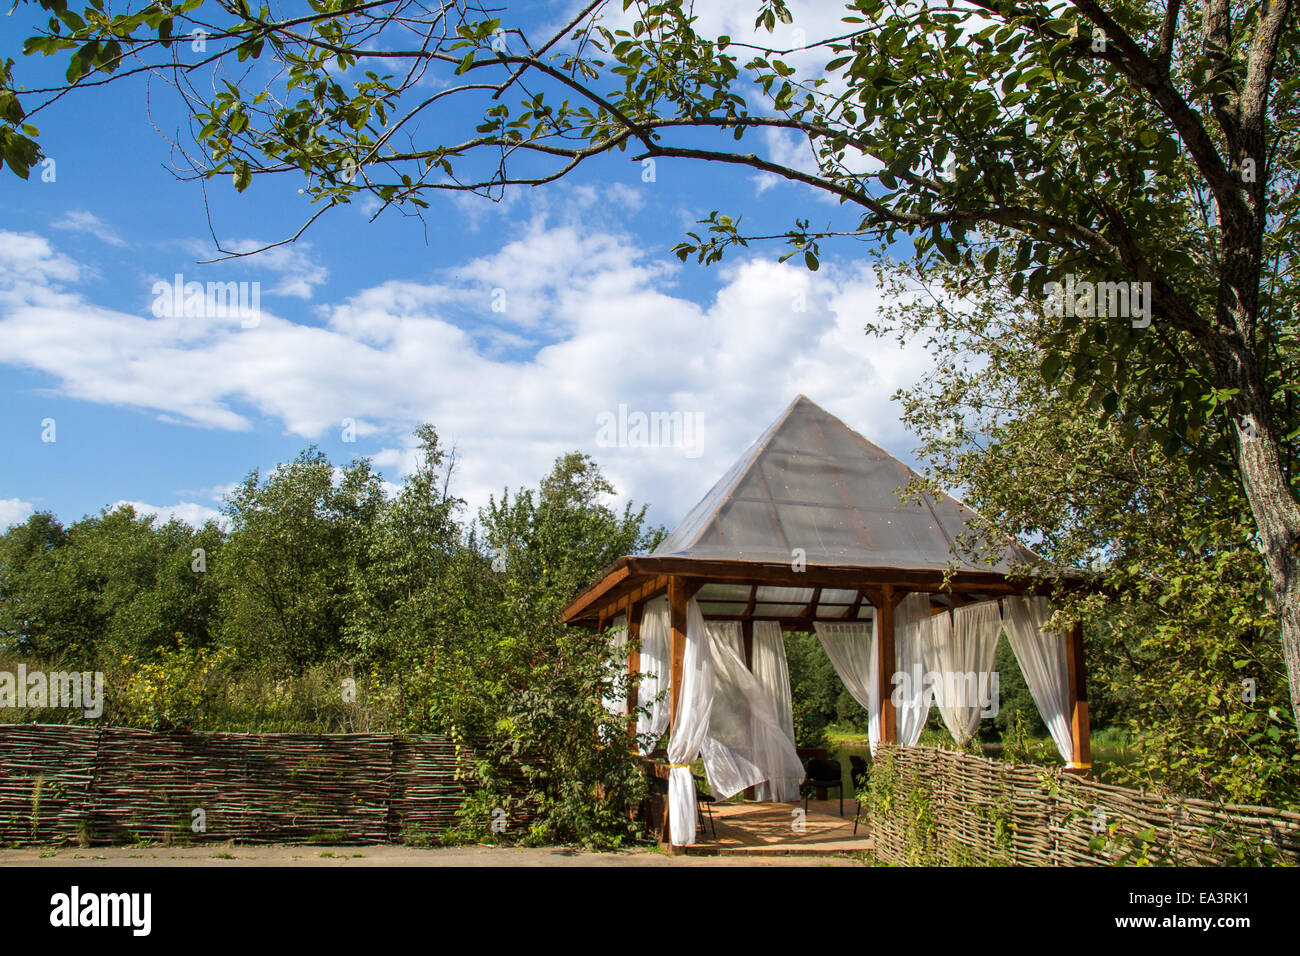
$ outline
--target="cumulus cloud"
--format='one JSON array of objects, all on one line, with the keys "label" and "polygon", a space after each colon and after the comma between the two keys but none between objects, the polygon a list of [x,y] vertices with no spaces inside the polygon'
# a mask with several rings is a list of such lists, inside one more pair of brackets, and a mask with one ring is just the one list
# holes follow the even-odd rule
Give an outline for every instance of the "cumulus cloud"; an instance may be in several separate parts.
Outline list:
[{"label": "cumulus cloud", "polygon": [[72,210],[51,224],[56,228],[87,234],[101,241],[114,246],[124,246],[125,242],[110,226],[94,214],[86,210]]},{"label": "cumulus cloud", "polygon": [[[267,292],[304,300],[313,298],[316,288],[328,280],[329,270],[317,261],[310,242],[303,241],[263,249],[267,242],[250,238],[223,242],[222,246],[227,253],[245,254],[238,258],[205,264],[205,268],[221,272],[226,278],[237,273],[253,276],[268,273],[275,277]],[[205,260],[212,259],[222,254],[206,243],[196,239],[184,243],[185,248],[198,259]]]},{"label": "cumulus cloud", "polygon": [[15,498],[0,498],[0,532],[13,525],[23,523],[35,511],[33,503]]},{"label": "cumulus cloud", "polygon": [[[350,418],[391,477],[411,470],[414,426],[431,421],[458,455],[456,491],[478,506],[494,491],[537,482],[558,455],[576,449],[594,454],[622,493],[652,504],[654,520],[673,523],[800,391],[889,449],[906,455],[909,443],[889,396],[931,368],[925,350],[867,338],[862,329],[881,303],[868,269],[826,263],[818,273],[758,258],[731,262],[715,274],[716,293],[688,298],[673,287],[682,265],[656,258],[628,235],[595,227],[549,226],[539,219],[502,248],[421,282],[393,279],[321,308],[324,324],[302,324],[264,310],[256,328],[242,328],[237,318],[152,318],[112,311],[56,289],[77,274],[75,265],[35,238],[0,234],[0,253],[27,263],[25,280],[0,272],[0,361],[47,373],[62,393],[95,402],[128,406],[211,429],[249,429],[254,411],[308,441],[336,431]],[[702,441],[694,457],[677,448],[609,448],[598,442],[598,417],[622,406],[630,410],[697,413],[703,420]],[[187,501],[158,511],[200,522],[216,510]],[[504,290],[504,308],[493,311],[496,289]]]},{"label": "cumulus cloud", "polygon": [[219,510],[191,502],[179,502],[172,505],[158,506],[136,501],[119,500],[109,507],[109,512],[125,505],[133,507],[137,515],[151,514],[157,516],[157,524],[163,524],[175,518],[195,528],[202,528],[207,521],[212,520],[224,526],[228,523]]}]

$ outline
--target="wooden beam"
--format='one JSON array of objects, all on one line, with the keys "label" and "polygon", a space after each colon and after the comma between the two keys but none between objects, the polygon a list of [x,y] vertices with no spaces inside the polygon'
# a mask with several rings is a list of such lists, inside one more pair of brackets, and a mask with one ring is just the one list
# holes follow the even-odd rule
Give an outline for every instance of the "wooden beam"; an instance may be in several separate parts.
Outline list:
[{"label": "wooden beam", "polygon": [[823,588],[815,586],[811,599],[805,606],[803,612],[799,615],[801,619],[806,620],[810,628],[814,618],[820,601]]},{"label": "wooden beam", "polygon": [[1092,777],[1089,715],[1086,684],[1086,670],[1082,623],[1075,623],[1070,629],[1067,640],[1067,678],[1070,691],[1069,708],[1073,758],[1066,771],[1086,777]]},{"label": "wooden beam", "polygon": [[857,620],[859,615],[864,596],[861,590],[859,589],[853,603],[846,611],[843,619],[847,621],[852,621]]},{"label": "wooden beam", "polygon": [[625,612],[635,603],[644,602],[666,591],[668,577],[661,575],[652,577],[637,576],[629,578],[605,594],[578,618],[566,622],[572,624],[582,623],[590,625]]},{"label": "wooden beam", "polygon": [[961,570],[947,576],[945,571],[903,568],[808,565],[801,571],[794,571],[789,562],[691,558],[647,555],[622,558],[594,585],[572,602],[562,613],[562,620],[570,624],[595,625],[600,607],[619,606],[633,590],[644,596],[644,582],[674,576],[701,582],[777,585],[792,587],[817,587],[855,590],[890,585],[897,591],[938,593],[971,592],[995,596],[1019,594],[1055,583],[1069,589],[1090,586],[1091,582],[1076,575],[1010,579],[1004,574],[993,571]]}]

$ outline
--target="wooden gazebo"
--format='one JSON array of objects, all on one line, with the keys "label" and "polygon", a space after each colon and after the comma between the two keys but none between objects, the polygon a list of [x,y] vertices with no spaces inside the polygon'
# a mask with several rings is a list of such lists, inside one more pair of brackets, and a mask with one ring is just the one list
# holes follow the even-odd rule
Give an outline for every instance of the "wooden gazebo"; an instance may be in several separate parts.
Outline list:
[{"label": "wooden gazebo", "polygon": [[[695,597],[706,620],[739,621],[747,664],[751,659],[754,620],[774,620],[785,630],[812,630],[815,621],[870,621],[877,616],[876,667],[881,743],[896,743],[896,716],[890,693],[895,666],[894,608],[910,593],[927,593],[933,614],[966,604],[1045,590],[1054,582],[1040,572],[1044,562],[1017,542],[972,541],[975,513],[948,495],[904,493],[916,473],[801,394],[729,470],[651,555],[622,557],[563,611],[565,623],[603,628],[625,615],[629,641],[629,673],[638,672],[637,641],[644,604],[665,593],[670,606],[670,736],[676,725],[686,641],[687,603]],[[1091,766],[1082,631],[1076,624],[1068,640],[1072,770],[1086,774]]]}]

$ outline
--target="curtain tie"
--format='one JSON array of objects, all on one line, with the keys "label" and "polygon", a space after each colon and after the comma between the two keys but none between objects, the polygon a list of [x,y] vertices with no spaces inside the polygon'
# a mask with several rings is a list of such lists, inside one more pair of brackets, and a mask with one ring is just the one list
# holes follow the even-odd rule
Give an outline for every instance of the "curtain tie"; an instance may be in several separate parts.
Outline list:
[{"label": "curtain tie", "polygon": [[688,769],[693,765],[689,763],[672,763],[667,765],[668,769]]}]

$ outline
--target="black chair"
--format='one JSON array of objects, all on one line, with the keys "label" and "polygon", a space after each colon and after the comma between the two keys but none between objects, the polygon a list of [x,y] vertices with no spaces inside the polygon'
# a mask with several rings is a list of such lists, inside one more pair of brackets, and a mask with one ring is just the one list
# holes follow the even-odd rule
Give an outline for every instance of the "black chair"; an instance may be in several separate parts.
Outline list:
[{"label": "black chair", "polygon": [[856,755],[850,755],[850,775],[857,799],[857,806],[855,811],[854,834],[856,833],[860,816],[861,804],[860,792],[868,786],[869,776],[869,765],[865,759]]},{"label": "black chair", "polygon": [[702,831],[705,825],[705,814],[707,814],[707,822],[713,833],[714,838],[716,841],[716,825],[713,818],[712,805],[717,801],[713,795],[704,792],[701,786],[704,782],[703,778],[693,775],[696,782],[697,795],[697,810]]},{"label": "black chair", "polygon": [[[714,797],[701,791],[699,785],[701,778],[692,774],[696,783],[697,809],[697,819],[699,828],[701,832],[711,829],[716,840],[716,825],[713,819],[712,805],[715,801]],[[651,777],[650,782],[651,788],[663,799],[666,805],[669,798],[669,787],[667,778]]]},{"label": "black chair", "polygon": [[838,762],[820,759],[811,759],[807,765],[807,775],[803,788],[805,814],[806,813],[810,796],[812,792],[820,788],[837,788],[840,805],[840,816],[843,817],[843,784],[842,767]]}]

